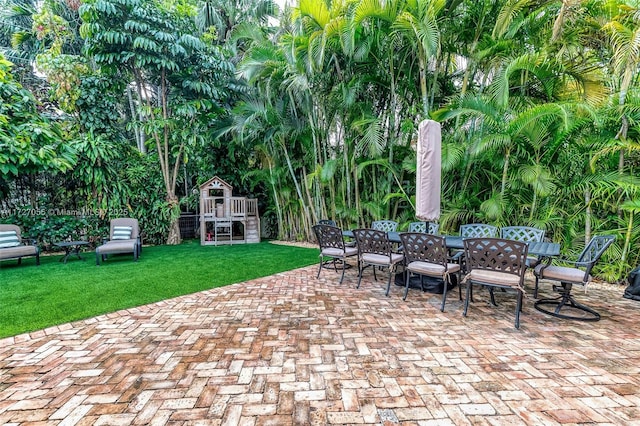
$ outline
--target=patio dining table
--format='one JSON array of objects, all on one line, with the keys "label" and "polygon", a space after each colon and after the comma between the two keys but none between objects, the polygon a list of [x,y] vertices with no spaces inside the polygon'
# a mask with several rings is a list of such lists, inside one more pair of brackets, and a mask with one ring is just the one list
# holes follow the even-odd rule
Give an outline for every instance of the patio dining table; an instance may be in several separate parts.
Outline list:
[{"label": "patio dining table", "polygon": [[[555,257],[560,255],[560,244],[546,241],[539,242],[528,242],[528,251],[529,255],[544,257]],[[463,237],[459,236],[441,235],[446,238],[447,249],[464,249]],[[390,241],[397,243],[401,243],[400,236],[401,232],[388,232],[387,234]],[[354,237],[353,231],[349,230],[344,230],[343,235],[350,238]]]},{"label": "patio dining table", "polygon": [[[532,256],[537,256],[542,260],[545,258],[560,256],[560,244],[551,242],[541,241],[543,242],[528,242],[528,253]],[[443,280],[429,278],[421,283],[419,280],[411,280],[410,288],[424,288],[425,291],[432,293],[442,293]],[[464,249],[464,238],[460,236],[442,235],[446,241],[447,249],[460,250]],[[391,231],[386,233],[390,241],[401,245],[400,232]],[[405,286],[405,280],[404,271],[397,273],[395,283],[398,286]],[[354,238],[354,234],[352,230],[343,230],[343,236],[350,238]],[[455,284],[447,289],[448,290],[459,284],[454,280]]]}]

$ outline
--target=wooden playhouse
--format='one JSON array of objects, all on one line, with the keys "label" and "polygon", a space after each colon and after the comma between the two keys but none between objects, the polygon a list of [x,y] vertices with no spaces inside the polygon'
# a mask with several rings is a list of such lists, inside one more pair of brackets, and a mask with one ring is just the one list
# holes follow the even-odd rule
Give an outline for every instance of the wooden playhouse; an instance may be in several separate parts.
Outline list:
[{"label": "wooden playhouse", "polygon": [[243,243],[260,243],[260,223],[257,205],[257,199],[251,199],[244,197],[232,197],[232,186],[215,175],[200,186],[200,229],[201,245],[213,245]]}]

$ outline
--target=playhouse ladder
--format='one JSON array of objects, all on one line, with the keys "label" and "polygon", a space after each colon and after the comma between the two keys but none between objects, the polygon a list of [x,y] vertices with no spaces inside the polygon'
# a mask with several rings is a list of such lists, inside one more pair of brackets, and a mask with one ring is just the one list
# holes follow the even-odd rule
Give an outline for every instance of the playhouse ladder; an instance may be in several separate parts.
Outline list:
[{"label": "playhouse ladder", "polygon": [[[217,219],[214,223],[214,243],[218,243],[220,241],[227,241],[232,244],[232,221],[229,219]],[[220,240],[220,237],[225,238]]]}]

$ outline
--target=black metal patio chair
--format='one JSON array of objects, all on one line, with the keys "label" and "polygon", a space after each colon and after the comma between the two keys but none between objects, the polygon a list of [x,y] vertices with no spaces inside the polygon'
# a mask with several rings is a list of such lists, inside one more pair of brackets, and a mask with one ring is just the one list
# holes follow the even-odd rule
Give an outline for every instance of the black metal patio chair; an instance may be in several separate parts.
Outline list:
[{"label": "black metal patio chair", "polygon": [[334,269],[337,273],[337,261],[340,261],[342,272],[339,283],[343,282],[346,266],[346,258],[357,255],[359,250],[355,247],[349,247],[345,245],[343,234],[341,229],[334,226],[322,224],[316,224],[313,228],[320,250],[320,264],[317,276],[318,279],[321,271],[326,264],[324,258],[326,257],[332,259]]},{"label": "black metal patio chair", "polygon": [[497,288],[515,291],[517,299],[515,317],[515,329],[520,327],[520,315],[524,292],[524,276],[526,268],[525,262],[527,257],[528,247],[526,243],[498,238],[469,238],[464,240],[464,249],[467,268],[468,272],[464,279],[466,286],[466,297],[463,314],[466,318],[472,294],[472,285],[478,285],[490,288]]},{"label": "black metal patio chair", "polygon": [[[506,239],[525,242],[540,242],[544,240],[545,230],[537,228],[524,226],[509,226],[500,228],[500,237]],[[540,257],[535,257],[531,256],[527,258],[527,267],[532,268],[536,266],[540,261]]]},{"label": "black metal patio chair", "polygon": [[534,268],[535,281],[534,298],[538,297],[539,280],[543,279],[561,282],[560,285],[553,284],[553,291],[559,293],[559,297],[539,299],[534,305],[537,310],[559,318],[587,321],[596,321],[600,320],[600,314],[594,310],[576,301],[571,293],[573,285],[581,285],[586,288],[592,278],[590,274],[592,269],[607,249],[615,240],[615,236],[609,235],[593,237],[575,261],[573,267],[552,265],[552,259],[538,265]]},{"label": "black metal patio chair", "polygon": [[429,224],[428,233],[426,223],[427,222],[411,222],[408,228],[408,232],[419,232],[432,234],[433,235],[437,235],[439,230],[439,224],[434,222],[428,222]]},{"label": "black metal patio chair", "polygon": [[[441,311],[444,312],[447,292],[451,284],[451,274],[459,274],[460,270],[459,264],[448,263],[448,252],[445,238],[443,237],[424,233],[401,233],[400,237],[404,248],[406,280],[403,300],[406,300],[409,290],[410,278],[412,274],[417,275],[420,279],[421,288],[424,292],[424,277],[431,277],[443,280],[443,289]],[[459,285],[459,295],[461,301],[462,299],[461,288]]]},{"label": "black metal patio chair", "polygon": [[391,220],[377,220],[379,221],[374,221],[372,222],[371,229],[378,230],[386,232],[394,232],[396,231],[399,223]]},{"label": "black metal patio chair", "polygon": [[358,269],[359,275],[357,287],[359,289],[361,282],[364,268],[368,266],[372,266],[374,277],[377,281],[375,267],[386,268],[389,270],[389,275],[386,292],[387,297],[389,294],[392,274],[395,272],[397,265],[401,263],[404,258],[403,254],[395,253],[393,250],[394,243],[389,240],[387,232],[373,229],[358,229],[353,231],[356,242],[358,253]]}]

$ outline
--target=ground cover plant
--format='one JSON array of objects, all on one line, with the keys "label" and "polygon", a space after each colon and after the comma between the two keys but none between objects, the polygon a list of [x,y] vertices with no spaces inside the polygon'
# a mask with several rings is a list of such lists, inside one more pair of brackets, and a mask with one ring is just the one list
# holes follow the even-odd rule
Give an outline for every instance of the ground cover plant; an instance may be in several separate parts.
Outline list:
[{"label": "ground cover plant", "polygon": [[123,309],[146,304],[182,295],[241,282],[309,265],[318,261],[318,250],[268,243],[211,247],[204,247],[193,241],[187,241],[180,245],[145,247],[139,262],[133,262],[131,255],[111,256],[100,266],[95,266],[94,252],[83,253],[84,262],[71,257],[67,264],[59,262],[60,256],[42,256],[40,266],[35,266],[35,259],[24,259],[20,267],[13,261],[0,262],[0,338],[40,329]]}]

